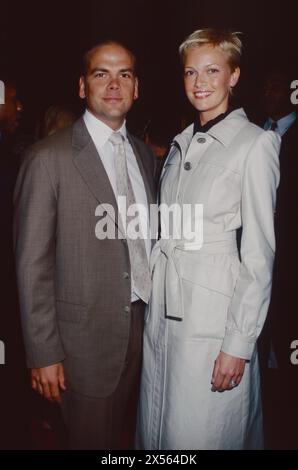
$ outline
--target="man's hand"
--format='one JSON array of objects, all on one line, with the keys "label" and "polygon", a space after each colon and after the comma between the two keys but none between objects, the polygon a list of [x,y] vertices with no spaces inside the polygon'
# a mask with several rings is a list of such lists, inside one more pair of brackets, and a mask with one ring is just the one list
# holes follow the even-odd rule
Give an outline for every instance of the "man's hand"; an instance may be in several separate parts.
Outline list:
[{"label": "man's hand", "polygon": [[223,352],[220,352],[215,362],[211,382],[213,386],[213,391],[222,391],[229,390],[238,385],[239,385],[243,375],[246,361],[245,359],[235,357],[227,354]]},{"label": "man's hand", "polygon": [[66,390],[64,371],[62,363],[58,363],[46,367],[40,368],[35,368],[31,369],[31,384],[33,389],[39,393],[45,398],[51,401],[58,402],[61,400],[60,393],[60,389]]}]

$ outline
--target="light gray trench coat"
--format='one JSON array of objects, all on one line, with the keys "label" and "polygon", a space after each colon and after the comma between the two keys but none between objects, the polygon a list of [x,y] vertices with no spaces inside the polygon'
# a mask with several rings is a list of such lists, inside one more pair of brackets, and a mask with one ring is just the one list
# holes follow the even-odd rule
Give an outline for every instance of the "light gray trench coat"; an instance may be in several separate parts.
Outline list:
[{"label": "light gray trench coat", "polygon": [[[203,204],[203,245],[183,239],[161,239],[154,246],[151,263],[153,282],[152,298],[147,312],[144,337],[144,353],[137,437],[137,445],[146,449],[262,449],[262,418],[259,375],[256,341],[264,323],[270,298],[271,282],[275,245],[273,222],[276,190],[279,180],[279,136],[270,130],[266,132],[249,122],[243,109],[236,109],[205,133],[197,133],[193,137],[193,124],[175,138],[161,176],[161,204]],[[211,380],[214,362],[220,351],[247,360],[243,377],[239,386],[221,393],[211,391]],[[240,261],[236,243],[236,230],[242,226]]]}]

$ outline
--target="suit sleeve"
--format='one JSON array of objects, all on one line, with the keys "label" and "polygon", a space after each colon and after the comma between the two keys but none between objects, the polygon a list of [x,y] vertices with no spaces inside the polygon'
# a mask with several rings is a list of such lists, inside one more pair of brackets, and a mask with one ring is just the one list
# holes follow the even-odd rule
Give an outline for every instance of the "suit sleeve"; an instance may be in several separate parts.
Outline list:
[{"label": "suit sleeve", "polygon": [[279,181],[279,158],[280,138],[275,132],[262,132],[253,145],[247,157],[242,180],[241,214],[242,220],[241,259],[240,270],[227,318],[226,332],[222,346],[222,351],[233,356],[250,360],[256,342],[264,323],[269,305],[271,291],[273,263],[275,251],[274,218],[276,191]]},{"label": "suit sleeve", "polygon": [[31,155],[24,162],[20,170],[15,188],[14,201],[15,208],[14,223],[14,243],[21,316],[27,359],[27,364],[29,368],[42,367],[62,361],[65,357],[59,334],[56,318],[55,299],[55,240],[57,199],[54,187],[49,172],[43,159],[40,155]]}]

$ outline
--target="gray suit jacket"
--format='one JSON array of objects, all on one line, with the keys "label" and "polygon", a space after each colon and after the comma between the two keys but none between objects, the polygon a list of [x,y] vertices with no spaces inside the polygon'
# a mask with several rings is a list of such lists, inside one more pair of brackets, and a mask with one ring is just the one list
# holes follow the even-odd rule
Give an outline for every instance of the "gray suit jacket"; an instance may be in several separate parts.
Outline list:
[{"label": "gray suit jacket", "polygon": [[[124,364],[129,335],[130,319],[130,307],[131,283],[124,273],[130,273],[130,263],[127,243],[120,239],[96,239],[95,228],[98,219],[95,215],[95,210],[99,203],[113,204],[117,217],[117,205],[112,188],[93,142],[81,117],[72,127],[35,144],[29,151],[20,170],[15,190],[15,209],[14,238],[21,314],[27,358],[29,368],[40,367],[63,361],[67,378],[73,390],[86,395],[97,397],[109,396],[117,386]],[[149,203],[155,203],[155,188],[153,176],[155,164],[153,154],[144,143],[137,139],[129,136],[143,177]]]}]

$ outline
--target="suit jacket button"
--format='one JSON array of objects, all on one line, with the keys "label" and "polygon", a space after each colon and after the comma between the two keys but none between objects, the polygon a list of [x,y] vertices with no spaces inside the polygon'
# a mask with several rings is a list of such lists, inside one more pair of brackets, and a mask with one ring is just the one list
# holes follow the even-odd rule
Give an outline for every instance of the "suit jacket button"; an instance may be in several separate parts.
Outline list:
[{"label": "suit jacket button", "polygon": [[123,276],[122,274],[123,278],[124,279],[129,279],[129,277],[130,277],[128,272],[123,272]]},{"label": "suit jacket button", "polygon": [[124,308],[124,312],[127,313],[131,312],[130,311],[130,307],[129,306],[125,306]]},{"label": "suit jacket button", "polygon": [[187,161],[189,162],[185,162],[184,165],[184,169],[186,170],[190,170],[192,167],[191,162]]},{"label": "suit jacket button", "polygon": [[201,137],[197,139],[197,142],[201,144],[205,143],[206,142],[206,138]]}]

